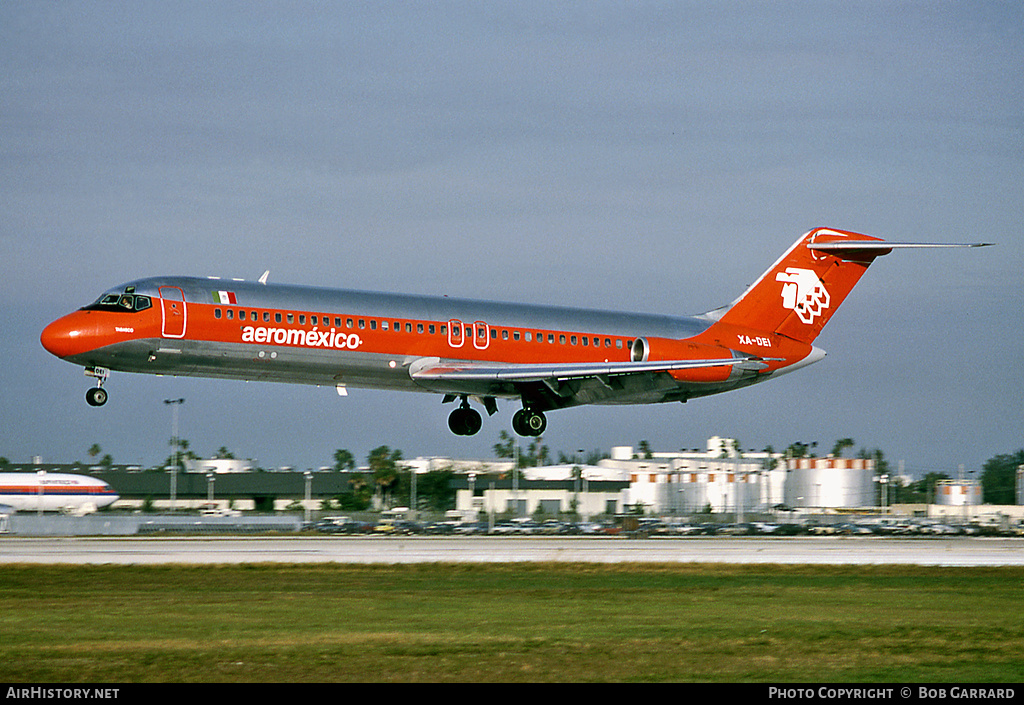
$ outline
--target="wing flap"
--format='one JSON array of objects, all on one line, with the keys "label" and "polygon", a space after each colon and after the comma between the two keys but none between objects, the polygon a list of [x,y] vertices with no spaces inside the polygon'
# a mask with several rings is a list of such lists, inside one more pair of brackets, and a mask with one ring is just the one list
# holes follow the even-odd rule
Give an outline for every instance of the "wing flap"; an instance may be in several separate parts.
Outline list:
[{"label": "wing flap", "polygon": [[442,361],[437,358],[423,358],[410,365],[409,374],[415,380],[426,381],[473,382],[538,382],[644,374],[649,374],[679,370],[734,366],[749,370],[759,370],[767,367],[767,363],[779,359],[748,356],[718,359],[680,360],[636,362],[565,363],[520,364],[465,361]]}]

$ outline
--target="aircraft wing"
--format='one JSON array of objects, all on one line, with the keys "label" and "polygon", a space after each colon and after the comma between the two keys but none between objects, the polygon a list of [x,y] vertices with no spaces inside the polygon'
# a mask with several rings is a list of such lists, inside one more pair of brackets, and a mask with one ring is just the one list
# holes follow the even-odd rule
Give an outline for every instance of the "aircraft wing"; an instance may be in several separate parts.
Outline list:
[{"label": "aircraft wing", "polygon": [[707,368],[731,365],[750,370],[759,370],[767,367],[767,362],[776,359],[751,356],[716,359],[676,360],[637,362],[557,363],[521,364],[466,361],[442,361],[438,358],[424,358],[413,362],[409,371],[412,378],[417,381],[448,382],[550,382],[588,378],[648,374],[678,370]]}]

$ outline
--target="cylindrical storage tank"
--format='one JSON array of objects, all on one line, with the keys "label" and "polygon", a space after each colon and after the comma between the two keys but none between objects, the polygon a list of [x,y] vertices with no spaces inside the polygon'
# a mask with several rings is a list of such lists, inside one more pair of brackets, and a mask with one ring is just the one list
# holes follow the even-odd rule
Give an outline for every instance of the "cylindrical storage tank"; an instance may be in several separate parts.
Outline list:
[{"label": "cylindrical storage tank", "polygon": [[680,472],[677,487],[679,491],[679,508],[685,512],[698,512],[703,510],[710,502],[705,474],[696,472]]},{"label": "cylindrical storage tank", "polygon": [[879,503],[874,489],[873,469],[869,467],[822,467],[826,463],[794,461],[792,464],[800,467],[791,467],[786,478],[784,493],[784,503],[791,507],[798,508],[824,507],[835,508],[875,506]]},{"label": "cylindrical storage tank", "polygon": [[693,471],[681,469],[675,473],[668,489],[676,496],[666,501],[666,505],[684,512],[700,512],[709,505],[714,512],[754,511],[762,503],[761,477],[758,471],[738,471],[728,468]]},{"label": "cylindrical storage tank", "polygon": [[633,458],[633,446],[615,446],[611,448],[611,459],[616,460],[629,460]]},{"label": "cylindrical storage tank", "polygon": [[977,481],[969,480],[941,480],[936,483],[935,504],[949,506],[969,506],[980,505],[982,497],[981,486]]}]

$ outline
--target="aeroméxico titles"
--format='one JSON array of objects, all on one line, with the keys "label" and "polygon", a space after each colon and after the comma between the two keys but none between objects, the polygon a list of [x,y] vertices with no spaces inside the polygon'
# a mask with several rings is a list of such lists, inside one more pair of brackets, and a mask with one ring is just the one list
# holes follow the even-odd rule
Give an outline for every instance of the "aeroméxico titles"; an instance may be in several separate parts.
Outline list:
[{"label": "aerom\u00e9xico titles", "polygon": [[546,430],[546,412],[586,404],[639,404],[677,402],[745,387],[808,366],[826,355],[812,343],[874,259],[895,249],[929,247],[981,247],[990,243],[901,243],[828,228],[815,228],[801,237],[733,303],[695,316],[680,317],[308,287],[245,281],[171,276],[142,279],[109,290],[93,303],[50,324],[41,334],[42,345],[55,356],[81,366],[98,382],[85,396],[89,405],[102,406],[108,398],[104,383],[112,371],[270,381],[335,386],[342,395],[350,387],[438,393],[446,403],[459,402],[447,421],[453,434],[472,435],[481,430],[482,418],[471,399],[493,415],[499,399],[522,404],[511,420],[516,434],[536,437]]}]

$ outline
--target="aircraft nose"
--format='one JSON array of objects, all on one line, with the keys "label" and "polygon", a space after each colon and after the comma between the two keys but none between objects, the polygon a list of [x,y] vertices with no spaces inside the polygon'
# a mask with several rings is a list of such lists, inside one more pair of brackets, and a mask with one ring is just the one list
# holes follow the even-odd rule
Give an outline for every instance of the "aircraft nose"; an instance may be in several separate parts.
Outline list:
[{"label": "aircraft nose", "polygon": [[89,347],[86,322],[87,318],[82,317],[85,312],[75,312],[59,319],[46,326],[40,336],[40,342],[47,351],[60,358],[65,358],[86,351]]}]

